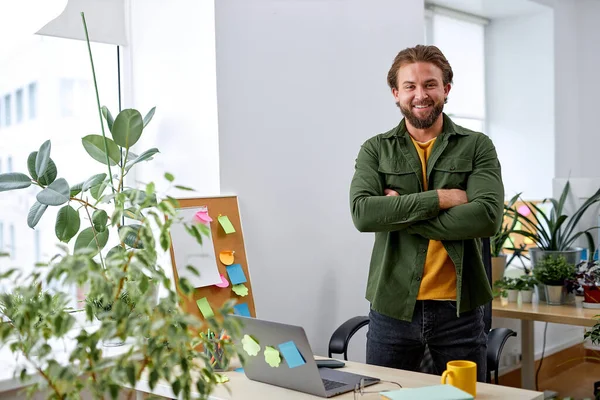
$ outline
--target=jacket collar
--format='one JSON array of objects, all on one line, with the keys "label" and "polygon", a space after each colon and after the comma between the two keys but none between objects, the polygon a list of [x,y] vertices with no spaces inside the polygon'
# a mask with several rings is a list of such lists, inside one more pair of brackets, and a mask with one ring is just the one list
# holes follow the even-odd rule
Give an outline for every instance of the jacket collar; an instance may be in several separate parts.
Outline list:
[{"label": "jacket collar", "polygon": [[[462,127],[454,123],[449,116],[443,113],[443,130],[440,136],[445,135],[451,136],[456,134],[461,135],[467,135],[470,133]],[[408,135],[405,118],[403,118],[400,122],[398,126],[382,135],[383,138],[402,137],[407,137]]]}]

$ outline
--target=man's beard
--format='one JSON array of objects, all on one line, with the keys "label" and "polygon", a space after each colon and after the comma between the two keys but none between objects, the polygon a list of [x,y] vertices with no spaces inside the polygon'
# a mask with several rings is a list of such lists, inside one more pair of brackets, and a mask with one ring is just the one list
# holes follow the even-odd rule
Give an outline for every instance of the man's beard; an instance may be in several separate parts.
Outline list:
[{"label": "man's beard", "polygon": [[444,102],[434,103],[431,112],[424,118],[420,118],[415,115],[412,111],[412,106],[408,109],[399,104],[397,104],[405,118],[408,120],[411,125],[417,129],[427,129],[431,127],[435,122],[439,116],[442,112],[444,107]]}]

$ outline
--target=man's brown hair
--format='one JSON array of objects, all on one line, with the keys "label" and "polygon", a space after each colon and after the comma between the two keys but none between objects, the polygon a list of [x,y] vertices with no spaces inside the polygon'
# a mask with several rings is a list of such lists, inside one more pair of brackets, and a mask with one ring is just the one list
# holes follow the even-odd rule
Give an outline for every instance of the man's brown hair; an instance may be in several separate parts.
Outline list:
[{"label": "man's brown hair", "polygon": [[431,45],[418,45],[411,48],[407,48],[399,52],[394,61],[388,73],[387,80],[391,89],[398,89],[397,84],[397,78],[398,70],[404,65],[419,62],[426,62],[434,64],[442,70],[443,82],[444,85],[452,83],[453,75],[452,69],[448,61],[438,47]]}]

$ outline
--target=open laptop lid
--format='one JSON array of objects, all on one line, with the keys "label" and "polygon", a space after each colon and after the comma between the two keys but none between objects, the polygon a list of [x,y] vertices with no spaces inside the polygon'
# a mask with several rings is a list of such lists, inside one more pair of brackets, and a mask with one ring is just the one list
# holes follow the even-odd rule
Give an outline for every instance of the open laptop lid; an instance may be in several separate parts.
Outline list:
[{"label": "open laptop lid", "polygon": [[[326,397],[326,392],[317,366],[314,360],[314,356],[303,328],[296,326],[282,324],[258,319],[239,316],[231,316],[239,319],[242,325],[242,336],[248,335],[259,344],[260,349],[255,356],[247,354],[241,343],[236,343],[239,348],[240,353],[244,355],[244,372],[249,379],[323,397]],[[272,367],[266,362],[264,352],[266,346],[271,346],[279,351],[281,361],[279,367]],[[292,359],[293,364],[291,369],[285,357],[288,350],[294,352],[294,347],[299,351],[301,358]],[[293,345],[288,344],[293,341]]]}]

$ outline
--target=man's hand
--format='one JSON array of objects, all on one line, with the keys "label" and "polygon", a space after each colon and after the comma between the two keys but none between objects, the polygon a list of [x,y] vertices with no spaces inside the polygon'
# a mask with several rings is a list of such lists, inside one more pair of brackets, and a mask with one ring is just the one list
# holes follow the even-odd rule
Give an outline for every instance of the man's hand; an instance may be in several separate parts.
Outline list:
[{"label": "man's hand", "polygon": [[385,189],[384,192],[385,196],[399,196],[399,193],[391,189]]},{"label": "man's hand", "polygon": [[464,190],[456,189],[438,189],[437,191],[439,199],[439,208],[444,210],[460,205],[468,203],[466,192]]}]

